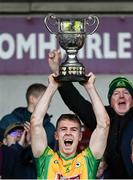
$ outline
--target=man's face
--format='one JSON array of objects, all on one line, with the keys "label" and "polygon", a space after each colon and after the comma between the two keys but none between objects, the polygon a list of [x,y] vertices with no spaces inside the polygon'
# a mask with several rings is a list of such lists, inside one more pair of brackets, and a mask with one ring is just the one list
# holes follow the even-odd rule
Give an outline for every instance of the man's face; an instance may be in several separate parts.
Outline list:
[{"label": "man's face", "polygon": [[111,106],[115,111],[117,114],[122,115],[126,114],[132,106],[132,101],[133,101],[132,97],[127,89],[123,88],[116,88],[113,93],[111,99]]},{"label": "man's face", "polygon": [[82,134],[80,129],[80,125],[78,123],[68,119],[64,119],[66,120],[62,120],[59,122],[57,130],[55,134],[55,137],[59,144],[59,149],[61,154],[66,157],[74,155],[76,152],[78,144],[82,137]]}]

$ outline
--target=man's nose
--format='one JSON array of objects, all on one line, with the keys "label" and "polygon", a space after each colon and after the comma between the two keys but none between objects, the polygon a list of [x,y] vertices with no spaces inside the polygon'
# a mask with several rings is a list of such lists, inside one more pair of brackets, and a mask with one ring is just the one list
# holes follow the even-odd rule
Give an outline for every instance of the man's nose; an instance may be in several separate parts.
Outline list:
[{"label": "man's nose", "polygon": [[66,132],[66,134],[71,134],[71,130],[69,129],[67,129]]},{"label": "man's nose", "polygon": [[120,92],[120,97],[124,97],[124,93],[122,92]]}]

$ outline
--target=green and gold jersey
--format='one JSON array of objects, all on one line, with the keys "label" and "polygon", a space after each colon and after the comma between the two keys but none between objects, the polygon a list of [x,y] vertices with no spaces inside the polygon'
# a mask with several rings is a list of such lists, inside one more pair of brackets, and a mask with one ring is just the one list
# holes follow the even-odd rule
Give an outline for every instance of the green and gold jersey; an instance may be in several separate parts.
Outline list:
[{"label": "green and gold jersey", "polygon": [[52,179],[56,180],[63,179],[67,180],[90,179],[95,179],[97,170],[100,160],[96,160],[91,151],[89,148],[87,148],[79,154],[77,154],[74,156],[67,158],[63,157],[59,152],[55,152],[49,147],[47,147],[44,152],[40,157],[35,159],[36,160],[36,164],[37,170],[38,179]]}]

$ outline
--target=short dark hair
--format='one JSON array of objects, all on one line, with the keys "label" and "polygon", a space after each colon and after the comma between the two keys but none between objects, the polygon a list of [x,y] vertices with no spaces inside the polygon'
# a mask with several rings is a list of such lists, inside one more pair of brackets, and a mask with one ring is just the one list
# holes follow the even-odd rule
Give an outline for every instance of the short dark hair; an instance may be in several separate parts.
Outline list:
[{"label": "short dark hair", "polygon": [[57,129],[60,121],[61,121],[65,119],[68,119],[78,123],[80,127],[81,130],[81,122],[79,117],[75,114],[62,114],[58,119],[56,123],[56,131]]},{"label": "short dark hair", "polygon": [[28,88],[26,92],[26,99],[28,104],[29,102],[29,96],[32,95],[35,97],[37,97],[38,98],[41,94],[42,96],[42,92],[43,94],[46,89],[48,87],[40,83],[34,83],[36,84],[31,84]]}]

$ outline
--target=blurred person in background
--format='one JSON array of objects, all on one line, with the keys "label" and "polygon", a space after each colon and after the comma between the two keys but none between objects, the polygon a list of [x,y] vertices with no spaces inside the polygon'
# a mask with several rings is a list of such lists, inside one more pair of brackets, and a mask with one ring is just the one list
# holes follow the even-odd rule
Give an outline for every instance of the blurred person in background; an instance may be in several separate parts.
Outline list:
[{"label": "blurred person in background", "polygon": [[26,122],[23,124],[19,122],[17,122],[9,125],[6,129],[4,133],[4,137],[2,146],[0,147],[2,155],[1,170],[1,178],[4,179],[36,179],[36,169],[34,160],[33,155],[31,149],[30,127],[30,123]]},{"label": "blurred person in background", "polygon": [[[3,117],[0,122],[0,138],[1,142],[3,138],[3,132],[7,127],[9,125],[13,123],[14,122],[19,122],[23,123],[30,120],[31,115],[34,110],[34,109],[40,98],[45,91],[47,87],[45,85],[38,83],[34,83],[36,84],[31,84],[28,88],[26,92],[26,95],[27,107],[19,107],[14,110],[13,111],[11,114],[8,114]],[[51,122],[51,117],[47,112],[44,118],[43,125],[43,126],[45,129],[47,135],[48,141],[49,146],[53,149],[55,148],[55,143],[54,136],[55,128],[53,124]]]}]

